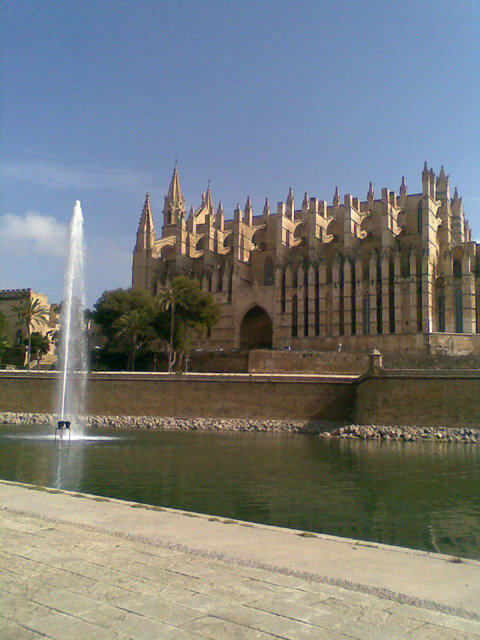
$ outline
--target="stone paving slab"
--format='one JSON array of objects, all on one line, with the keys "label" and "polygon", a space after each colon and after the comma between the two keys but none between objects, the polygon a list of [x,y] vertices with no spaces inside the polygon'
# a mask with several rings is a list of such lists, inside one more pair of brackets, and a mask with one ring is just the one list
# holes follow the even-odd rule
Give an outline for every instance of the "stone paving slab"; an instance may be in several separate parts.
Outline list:
[{"label": "stone paving slab", "polygon": [[[480,640],[480,563],[468,560],[456,564],[441,556],[373,546],[364,547],[373,557],[378,551],[391,560],[385,572],[376,578],[376,585],[387,572],[395,572],[396,563],[407,564],[418,584],[405,593],[391,591],[388,579],[384,589],[372,586],[371,569],[365,571],[361,582],[361,566],[354,566],[355,552],[350,553],[355,584],[346,584],[343,563],[339,558],[339,581],[335,585],[333,573],[323,577],[317,569],[322,555],[353,548],[355,541],[319,539],[304,539],[296,532],[261,526],[246,527],[209,520],[207,516],[192,518],[170,510],[132,509],[129,503],[99,502],[86,495],[81,501],[71,495],[36,491],[23,486],[0,482],[0,640],[31,640],[44,637],[56,640],[251,640],[349,640]],[[436,577],[438,594],[452,593],[463,584],[476,581],[476,600],[472,589],[460,589],[460,596],[431,598],[428,602],[417,597],[422,592],[436,596],[431,584]],[[174,518],[183,544],[174,544],[164,521]],[[442,567],[448,580],[454,567],[458,584],[441,585]],[[291,549],[289,561],[282,564],[282,543]],[[255,531],[258,535],[257,547],[247,548]],[[129,527],[113,526],[121,515]],[[208,541],[204,526],[211,527],[212,540]],[[305,542],[300,559],[295,548]],[[228,558],[224,548],[232,548],[236,551]],[[303,565],[311,567],[309,575],[304,575]],[[272,559],[278,550],[276,566]]]}]

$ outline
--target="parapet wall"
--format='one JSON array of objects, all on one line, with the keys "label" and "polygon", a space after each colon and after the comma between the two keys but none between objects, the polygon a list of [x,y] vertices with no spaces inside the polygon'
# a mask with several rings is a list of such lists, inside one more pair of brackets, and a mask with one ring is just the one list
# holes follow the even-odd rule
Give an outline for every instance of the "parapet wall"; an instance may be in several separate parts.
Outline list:
[{"label": "parapet wall", "polygon": [[[315,420],[327,423],[417,426],[480,427],[480,371],[395,371],[380,369],[363,376],[338,376],[247,374],[190,374],[186,375],[106,373],[90,374],[88,382],[88,400],[86,412],[91,415],[114,416],[148,416],[190,418],[238,418],[258,420]],[[35,413],[55,413],[58,381],[58,373],[31,372],[0,372],[0,412]]]},{"label": "parapet wall", "polygon": [[379,375],[369,376],[360,380],[356,389],[356,399],[354,413],[354,420],[357,424],[396,425],[443,427],[463,427],[480,428],[480,371],[473,372],[461,371],[454,372],[438,371],[406,371],[380,370]]},{"label": "parapet wall", "polygon": [[306,350],[302,351],[286,350],[253,350],[249,352],[248,369],[251,373],[259,373],[280,372],[288,374],[355,374],[359,375],[368,371],[368,353],[337,352],[337,350],[323,351]]},{"label": "parapet wall", "polygon": [[[324,420],[342,423],[352,421],[356,377],[342,376],[301,376],[226,374],[191,374],[179,376],[165,374],[96,373],[88,377],[87,414],[106,415],[224,418],[315,420]],[[0,372],[0,412],[55,413],[58,374],[46,373]]]}]

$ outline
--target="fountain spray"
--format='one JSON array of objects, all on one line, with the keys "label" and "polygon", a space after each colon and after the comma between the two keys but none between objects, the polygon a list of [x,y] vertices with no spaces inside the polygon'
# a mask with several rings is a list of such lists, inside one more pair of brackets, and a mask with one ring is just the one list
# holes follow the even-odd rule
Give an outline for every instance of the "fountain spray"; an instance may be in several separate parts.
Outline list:
[{"label": "fountain spray", "polygon": [[70,236],[67,269],[65,274],[63,302],[60,316],[61,326],[60,350],[62,368],[59,409],[58,413],[59,419],[63,422],[67,421],[78,426],[78,416],[84,415],[84,401],[87,367],[87,346],[85,320],[84,262],[83,219],[80,200],[76,201],[70,225]]}]

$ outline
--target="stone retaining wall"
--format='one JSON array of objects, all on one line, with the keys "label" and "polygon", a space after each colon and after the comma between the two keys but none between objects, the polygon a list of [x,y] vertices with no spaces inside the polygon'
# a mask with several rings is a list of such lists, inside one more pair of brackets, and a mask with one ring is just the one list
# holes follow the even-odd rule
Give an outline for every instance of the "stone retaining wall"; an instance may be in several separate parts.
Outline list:
[{"label": "stone retaining wall", "polygon": [[[173,418],[187,420],[234,420],[257,422],[283,422],[300,421],[343,426],[355,423],[363,425],[418,426],[480,429],[480,371],[428,371],[384,370],[379,362],[364,376],[335,376],[252,374],[191,374],[182,376],[163,374],[96,373],[89,376],[86,414],[98,416],[127,416],[133,418],[160,420]],[[58,375],[40,372],[0,372],[0,412],[31,413],[54,413],[56,406]]]},{"label": "stone retaining wall", "polygon": [[357,387],[355,409],[353,422],[360,424],[406,425],[413,426],[480,428],[480,372],[452,372],[390,371],[380,370],[378,374],[359,381]]},{"label": "stone retaining wall", "polygon": [[[345,376],[301,376],[226,374],[191,374],[179,376],[166,374],[116,373],[93,373],[88,377],[86,413],[92,415],[206,418],[269,420],[325,420],[338,423],[352,422],[356,378]],[[53,413],[56,408],[58,375],[39,372],[0,372],[0,411],[39,413]]]}]

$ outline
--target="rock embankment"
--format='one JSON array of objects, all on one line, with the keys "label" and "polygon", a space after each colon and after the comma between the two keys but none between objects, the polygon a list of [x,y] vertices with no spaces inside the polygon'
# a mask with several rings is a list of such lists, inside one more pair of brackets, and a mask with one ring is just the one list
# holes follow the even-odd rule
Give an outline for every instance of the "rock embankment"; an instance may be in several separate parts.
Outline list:
[{"label": "rock embankment", "polygon": [[[317,434],[327,428],[332,428],[332,424],[309,421],[297,421],[238,419],[160,417],[144,416],[92,416],[82,416],[78,419],[85,427],[102,428],[126,428],[172,430],[227,431],[250,431],[288,433],[304,433]],[[54,426],[58,418],[55,414],[40,414],[0,413],[0,424],[19,424],[49,425]]]},{"label": "rock embankment", "polygon": [[[449,442],[480,443],[480,429],[448,427],[402,427],[370,425],[372,426],[355,425],[341,426],[323,421],[294,421],[239,419],[161,417],[144,416],[82,416],[80,420],[86,427],[101,428],[125,428],[171,430],[223,431],[250,432],[299,433],[317,434],[322,437],[327,438],[398,441],[412,442],[430,440]],[[55,414],[8,413],[0,413],[0,424],[14,424],[55,425],[57,418]]]},{"label": "rock embankment", "polygon": [[336,428],[332,430],[322,432],[319,435],[323,437],[332,437],[371,440],[380,440],[405,441],[409,442],[431,440],[449,442],[456,442],[475,443],[480,442],[480,430],[471,428],[423,427],[408,427],[374,426],[350,425]]},{"label": "rock embankment", "polygon": [[227,431],[251,431],[297,433],[319,433],[326,427],[319,423],[296,421],[237,419],[197,418],[154,417],[144,416],[86,416],[86,426],[97,427],[132,428],[172,430]]}]

